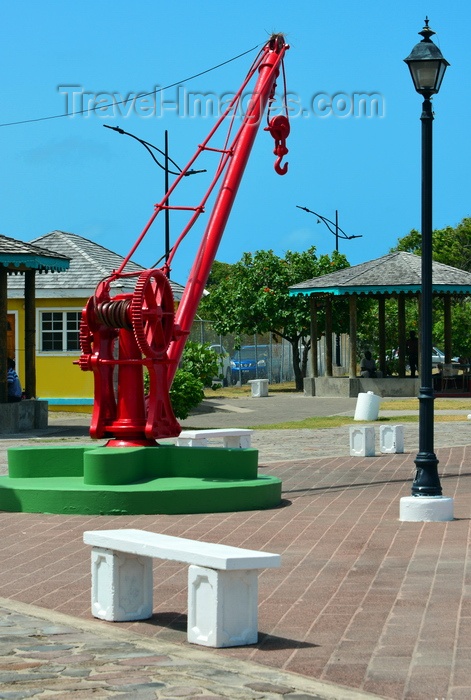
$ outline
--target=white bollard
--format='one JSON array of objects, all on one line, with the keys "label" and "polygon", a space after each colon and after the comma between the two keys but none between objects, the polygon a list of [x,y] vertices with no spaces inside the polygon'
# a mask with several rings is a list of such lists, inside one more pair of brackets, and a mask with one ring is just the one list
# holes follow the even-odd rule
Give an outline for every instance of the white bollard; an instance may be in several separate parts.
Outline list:
[{"label": "white bollard", "polygon": [[363,426],[361,427],[350,427],[350,456],[375,456],[375,430],[373,426]]},{"label": "white bollard", "polygon": [[378,418],[381,397],[376,395],[371,391],[364,393],[358,393],[357,402],[354,416],[354,420],[371,421],[377,420]]},{"label": "white bollard", "polygon": [[256,398],[263,397],[268,397],[268,387],[269,379],[257,379],[255,380],[249,380],[248,382],[251,386],[251,396]]},{"label": "white bollard", "polygon": [[380,425],[380,453],[404,453],[404,429],[402,425],[386,426],[388,425]]}]

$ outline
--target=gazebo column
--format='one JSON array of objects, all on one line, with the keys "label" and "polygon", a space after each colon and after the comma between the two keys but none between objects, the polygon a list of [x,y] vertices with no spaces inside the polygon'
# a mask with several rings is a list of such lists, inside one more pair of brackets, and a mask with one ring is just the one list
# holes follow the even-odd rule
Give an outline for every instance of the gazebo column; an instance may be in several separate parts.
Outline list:
[{"label": "gazebo column", "polygon": [[26,398],[30,399],[36,397],[36,381],[35,358],[35,337],[36,333],[35,324],[35,270],[27,270],[25,273],[25,388]]},{"label": "gazebo column", "polygon": [[329,377],[333,377],[332,361],[333,357],[332,350],[333,352],[332,333],[333,324],[332,321],[332,300],[330,296],[326,297],[325,312],[325,323],[326,345],[326,366],[325,375]]},{"label": "gazebo column", "polygon": [[379,334],[379,363],[380,369],[384,378],[387,374],[386,369],[386,344],[385,311],[385,295],[380,295],[378,299],[378,312]]},{"label": "gazebo column", "polygon": [[310,328],[311,346],[310,363],[311,377],[318,377],[318,355],[317,332],[318,334],[317,325],[317,305],[315,296],[311,295],[309,299],[310,301]]},{"label": "gazebo column", "polygon": [[450,363],[451,362],[453,350],[452,349],[452,332],[451,309],[451,295],[447,293],[444,297],[444,343],[445,363]]},{"label": "gazebo column", "polygon": [[0,265],[0,403],[7,403],[8,398],[7,389],[7,310],[8,306],[7,297],[7,279],[8,275],[6,267]]},{"label": "gazebo column", "polygon": [[349,333],[350,337],[350,351],[349,374],[349,378],[355,378],[357,370],[357,354],[356,350],[357,346],[357,298],[355,294],[351,294],[349,297],[349,309],[350,331]]},{"label": "gazebo column", "polygon": [[405,295],[400,293],[398,296],[398,335],[399,357],[399,366],[398,370],[400,379],[405,377],[405,369],[406,363],[405,359],[406,339],[405,307]]}]

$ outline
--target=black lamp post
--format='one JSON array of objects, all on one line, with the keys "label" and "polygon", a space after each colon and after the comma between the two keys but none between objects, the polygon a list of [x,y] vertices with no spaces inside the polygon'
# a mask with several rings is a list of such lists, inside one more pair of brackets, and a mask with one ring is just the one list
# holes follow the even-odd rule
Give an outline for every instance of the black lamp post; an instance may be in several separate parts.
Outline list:
[{"label": "black lamp post", "polygon": [[412,488],[412,496],[441,496],[442,491],[438,473],[438,460],[434,452],[434,395],[432,379],[432,293],[433,289],[432,270],[432,133],[433,115],[431,97],[439,91],[446,68],[449,64],[443,57],[440,50],[431,40],[431,36],[436,33],[429,29],[427,17],[423,30],[419,33],[423,38],[413,49],[405,61],[409,67],[415,88],[424,98],[421,117],[422,129],[422,178],[421,201],[421,233],[422,237],[421,250],[421,356],[419,402],[419,451],[415,460],[417,469]]}]

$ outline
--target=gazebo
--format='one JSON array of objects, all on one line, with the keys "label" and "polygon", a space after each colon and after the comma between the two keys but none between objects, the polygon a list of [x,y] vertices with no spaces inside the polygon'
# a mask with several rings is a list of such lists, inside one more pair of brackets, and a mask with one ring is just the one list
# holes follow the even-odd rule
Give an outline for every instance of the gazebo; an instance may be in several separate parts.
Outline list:
[{"label": "gazebo", "polygon": [[[25,393],[27,399],[34,399],[36,391],[35,352],[35,337],[36,333],[35,312],[35,277],[37,273],[60,272],[69,268],[69,258],[41,247],[0,235],[0,419],[3,425],[12,424],[13,430],[21,418],[12,419],[13,413],[18,414],[20,404],[7,404],[7,387],[8,325],[7,319],[8,311],[8,300],[7,283],[8,275],[20,275],[24,277],[24,338],[25,360]],[[34,415],[34,408],[30,415]]]},{"label": "gazebo", "polygon": [[[406,342],[405,303],[406,297],[417,297],[420,304],[421,282],[421,258],[417,255],[405,252],[395,252],[380,258],[293,285],[289,291],[290,295],[306,295],[310,297],[311,311],[311,338],[317,338],[317,310],[320,304],[325,306],[326,370],[324,378],[318,376],[317,344],[312,342],[311,357],[311,376],[305,380],[304,390],[306,395],[332,396],[357,396],[359,392],[373,390],[389,396],[417,396],[420,380],[405,377],[405,348]],[[379,351],[379,365],[383,372],[383,379],[365,379],[357,376],[357,299],[361,296],[368,296],[378,300]],[[445,362],[450,362],[452,354],[451,301],[454,296],[471,296],[471,273],[439,263],[433,262],[433,295],[443,298]],[[348,297],[350,326],[349,331],[350,344],[348,377],[333,377],[332,360],[332,320],[335,307],[335,298]],[[386,377],[385,301],[387,297],[397,299],[398,311],[399,377]]]}]

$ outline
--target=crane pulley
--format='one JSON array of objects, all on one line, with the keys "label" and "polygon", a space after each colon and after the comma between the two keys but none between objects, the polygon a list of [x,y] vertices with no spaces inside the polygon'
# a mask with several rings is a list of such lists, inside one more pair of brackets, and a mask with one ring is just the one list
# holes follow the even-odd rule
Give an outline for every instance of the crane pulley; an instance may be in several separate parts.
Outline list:
[{"label": "crane pulley", "polygon": [[[255,60],[240,88],[187,165],[182,170],[159,203],[155,204],[153,213],[140,235],[121,265],[99,284],[82,313],[80,334],[81,354],[78,363],[82,371],[92,371],[94,375],[94,405],[90,433],[93,438],[110,438],[107,444],[111,446],[155,445],[157,439],[179,435],[180,427],[174,415],[169,396],[170,387],[201,298],[260,124],[268,104],[267,129],[275,140],[275,171],[282,176],[287,173],[287,164],[280,164],[287,151],[286,140],[290,130],[286,102],[283,113],[269,118],[270,107],[275,98],[276,80],[283,67],[283,58],[288,47],[282,34],[274,34],[267,42]],[[189,212],[189,218],[162,268],[129,273],[124,269],[160,212],[169,209],[183,210]],[[204,210],[208,199],[222,178],[221,184],[177,311],[168,279],[172,262],[181,243]],[[199,156],[206,151],[219,153],[219,160],[215,174],[200,203],[194,207],[169,206],[170,197],[179,183],[192,169]],[[237,112],[246,88],[258,71],[258,76],[249,104],[235,135],[231,137]],[[135,278],[134,293],[112,295],[113,283],[122,278]],[[229,127],[222,148],[213,145],[217,131],[228,121]],[[149,377],[149,391],[145,396],[143,373],[145,367]]]}]

